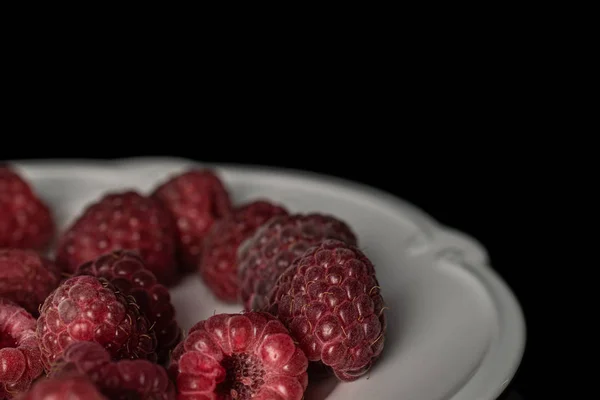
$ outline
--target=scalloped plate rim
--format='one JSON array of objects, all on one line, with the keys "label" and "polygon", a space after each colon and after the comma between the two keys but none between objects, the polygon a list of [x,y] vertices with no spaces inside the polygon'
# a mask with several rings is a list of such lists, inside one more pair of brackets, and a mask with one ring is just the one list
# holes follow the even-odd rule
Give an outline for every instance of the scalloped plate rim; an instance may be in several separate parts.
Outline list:
[{"label": "scalloped plate rim", "polygon": [[[327,183],[348,188],[371,195],[395,208],[400,212],[409,214],[412,220],[419,228],[433,234],[442,233],[461,242],[470,244],[469,249],[456,244],[452,245],[464,253],[464,259],[470,261],[465,265],[459,265],[470,270],[489,292],[498,313],[498,319],[507,318],[511,321],[512,328],[500,325],[504,338],[512,336],[512,349],[495,349],[494,353],[488,352],[471,378],[454,393],[449,400],[464,399],[467,392],[474,395],[473,399],[493,399],[499,396],[514,376],[522,360],[526,339],[526,328],[522,308],[511,289],[497,272],[490,267],[486,248],[474,238],[463,232],[442,224],[429,214],[415,205],[383,190],[355,181],[310,171],[261,165],[250,165],[235,163],[203,162],[178,157],[129,157],[110,159],[79,158],[73,159],[59,158],[7,160],[3,162],[31,171],[31,168],[79,167],[79,174],[91,170],[101,171],[127,165],[133,168],[145,168],[151,165],[166,164],[180,168],[192,165],[203,167],[210,167],[231,173],[240,172],[267,175],[282,174],[298,179]],[[492,377],[498,383],[479,389],[476,380],[486,379],[485,373],[493,372],[496,361],[494,357],[504,359],[504,368],[497,372],[498,377]],[[134,172],[129,170],[126,174]]]}]

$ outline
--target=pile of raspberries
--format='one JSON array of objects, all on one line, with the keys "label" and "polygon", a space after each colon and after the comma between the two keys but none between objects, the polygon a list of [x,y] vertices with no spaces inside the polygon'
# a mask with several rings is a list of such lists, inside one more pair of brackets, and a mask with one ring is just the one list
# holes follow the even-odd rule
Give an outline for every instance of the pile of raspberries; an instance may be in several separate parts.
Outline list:
[{"label": "pile of raspberries", "polygon": [[[213,169],[194,168],[167,177],[145,195],[132,190],[106,193],[85,207],[63,232],[58,232],[53,213],[24,174],[8,164],[0,166],[0,399],[211,399],[302,400],[309,381],[332,375],[342,382],[352,382],[368,373],[383,351],[386,328],[385,306],[373,264],[358,247],[357,237],[346,223],[331,215],[315,213],[297,214],[265,198],[235,205],[225,184]],[[198,322],[185,334],[179,326],[169,290],[190,274],[195,274],[223,304],[240,304],[239,314],[215,313]]]}]

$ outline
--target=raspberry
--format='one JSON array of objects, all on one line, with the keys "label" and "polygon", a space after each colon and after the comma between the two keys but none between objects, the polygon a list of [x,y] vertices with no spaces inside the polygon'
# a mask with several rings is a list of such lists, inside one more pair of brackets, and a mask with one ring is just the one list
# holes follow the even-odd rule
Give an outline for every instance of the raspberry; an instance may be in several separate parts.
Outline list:
[{"label": "raspberry", "polygon": [[154,275],[145,267],[142,259],[134,252],[118,250],[101,256],[95,260],[79,265],[75,275],[88,275],[105,278],[124,294],[133,296],[139,306],[142,313],[153,327],[157,340],[157,352],[159,363],[167,363],[170,352],[179,342],[182,336],[182,331],[175,318],[175,310],[171,302],[171,298],[167,288],[158,283]]},{"label": "raspberry", "polygon": [[303,352],[298,348],[282,323],[269,314],[260,312],[248,312],[241,314],[218,314],[196,324],[192,327],[187,338],[177,346],[174,352],[169,370],[178,387],[179,399],[256,400],[301,400],[308,383],[308,376],[306,372],[308,362]]},{"label": "raspberry", "polygon": [[80,341],[93,341],[102,344],[114,359],[128,359],[146,358],[155,361],[156,338],[146,317],[140,314],[139,307],[132,296],[126,296],[115,288],[112,284],[103,278],[97,278],[90,276],[76,276],[66,280],[48,296],[41,309],[36,331],[42,355],[42,360],[47,371],[56,358],[60,356],[69,344]]},{"label": "raspberry", "polygon": [[309,247],[317,244],[325,239],[337,239],[352,245],[357,245],[357,240],[355,235],[346,223],[332,216],[313,213],[309,214],[296,214],[274,218],[258,230],[253,237],[242,246],[239,258],[239,279],[241,287],[241,298],[246,310],[262,310],[266,304],[266,297],[280,275],[291,263],[294,259],[302,255]]},{"label": "raspberry", "polygon": [[0,297],[6,298],[11,300],[23,307],[34,316],[37,317],[39,308],[49,294],[57,287],[61,277],[60,272],[53,262],[31,250],[15,249],[0,249]]},{"label": "raspberry", "polygon": [[176,396],[175,388],[164,368],[147,360],[124,360],[112,361],[109,353],[100,344],[92,342],[77,342],[70,345],[59,359],[57,359],[49,375],[51,378],[72,375],[85,376],[91,380],[102,394],[112,400],[127,400],[131,399],[144,400],[175,400]]},{"label": "raspberry", "polygon": [[365,255],[355,247],[336,240],[325,240],[320,245],[311,247],[303,256],[295,260],[291,266],[283,273],[270,293],[268,311],[279,318],[291,332],[310,361],[320,361],[331,368],[338,378],[343,381],[353,381],[366,373],[383,350],[386,326],[385,307],[373,265]]},{"label": "raspberry", "polygon": [[169,285],[173,284],[177,278],[175,254],[175,246],[174,225],[168,213],[154,200],[133,191],[108,194],[86,208],[80,217],[74,222],[61,239],[57,251],[57,263],[70,272],[74,272],[79,265],[108,252],[121,249],[137,251],[145,261],[147,268],[151,270],[162,284]]},{"label": "raspberry", "polygon": [[28,182],[14,170],[7,166],[0,166],[0,247],[21,248],[28,248],[36,250],[44,250],[50,243],[54,235],[55,227],[53,216],[49,208],[35,192]]},{"label": "raspberry", "polygon": [[287,215],[287,211],[283,207],[262,200],[258,200],[244,205],[235,209],[232,214],[216,222],[205,239],[200,264],[200,272],[205,283],[219,299],[228,302],[237,302],[239,295],[237,253],[240,244],[249,237],[263,224],[275,215]]},{"label": "raspberry", "polygon": [[47,400],[51,399],[62,400],[109,400],[100,394],[95,386],[87,377],[83,376],[72,375],[68,376],[39,380],[20,400]]},{"label": "raspberry", "polygon": [[231,213],[232,207],[229,195],[224,185],[219,178],[213,171],[206,169],[192,169],[172,177],[155,188],[152,196],[162,202],[165,207],[171,214],[176,222],[179,255],[180,263],[184,270],[191,272],[196,270],[198,262],[202,249],[202,242],[215,221]]},{"label": "raspberry", "polygon": [[25,309],[8,299],[0,298],[0,399],[9,399],[18,394],[28,390],[33,380],[40,376],[43,370],[38,342],[35,332],[36,321]]}]

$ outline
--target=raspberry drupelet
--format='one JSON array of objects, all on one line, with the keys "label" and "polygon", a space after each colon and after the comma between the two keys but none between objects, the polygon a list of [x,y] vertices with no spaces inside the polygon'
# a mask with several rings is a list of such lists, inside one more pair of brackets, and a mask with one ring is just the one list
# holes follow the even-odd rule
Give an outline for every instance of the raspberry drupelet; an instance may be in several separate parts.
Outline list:
[{"label": "raspberry drupelet", "polygon": [[195,168],[174,175],[157,186],[151,196],[160,201],[175,221],[179,261],[184,271],[191,272],[196,270],[203,246],[203,240],[210,230],[214,222],[231,213],[232,205],[227,189],[217,174],[212,170]]},{"label": "raspberry drupelet", "polygon": [[110,400],[100,394],[93,382],[85,376],[77,375],[70,375],[39,380],[20,400]]},{"label": "raspberry drupelet", "polygon": [[0,249],[0,297],[9,299],[22,306],[36,318],[39,312],[39,308],[49,294],[57,287],[61,277],[61,272],[52,261],[31,250],[17,249]]},{"label": "raspberry drupelet", "polygon": [[156,335],[158,361],[162,364],[168,362],[169,354],[179,342],[182,336],[182,331],[177,322],[175,309],[172,304],[170,294],[167,288],[159,283],[154,275],[146,268],[142,259],[136,254],[129,251],[118,250],[101,256],[94,260],[80,265],[76,271],[76,275],[88,275],[107,279],[120,291],[124,294],[133,296],[142,313],[147,317]]},{"label": "raspberry drupelet", "polygon": [[307,367],[308,363],[306,356],[295,343],[282,323],[268,313],[252,312],[239,314],[218,314],[198,323],[192,327],[187,338],[177,346],[173,354],[169,371],[178,388],[178,399],[253,400],[301,400],[308,383]]},{"label": "raspberry drupelet", "polygon": [[310,361],[315,362],[319,361],[331,368],[338,378],[343,381],[354,381],[368,372],[373,364],[379,357],[384,347],[386,326],[385,307],[373,265],[366,255],[355,247],[337,240],[325,240],[320,245],[312,247],[301,257],[297,259],[279,278],[271,292],[266,310],[279,318],[290,331]]},{"label": "raspberry drupelet", "polygon": [[257,200],[238,207],[228,216],[216,222],[205,239],[199,269],[203,280],[217,298],[230,303],[237,302],[239,298],[238,269],[238,248],[241,243],[252,235],[262,225],[275,216],[282,215],[287,215],[287,211],[281,206],[264,200]]},{"label": "raspberry drupelet", "polygon": [[23,308],[8,299],[0,298],[0,399],[10,399],[28,390],[33,380],[42,374],[43,368],[38,342],[35,332],[36,320]]},{"label": "raspberry drupelet", "polygon": [[53,362],[72,342],[91,341],[99,343],[106,348],[113,359],[143,359],[156,360],[156,337],[146,317],[140,313],[139,307],[132,296],[126,296],[105,279],[91,276],[75,276],[66,280],[48,296],[43,305],[37,323],[36,333],[38,338],[44,366],[48,372]]},{"label": "raspberry drupelet", "polygon": [[0,165],[0,248],[15,248],[41,250],[45,250],[53,239],[55,231],[55,221],[49,206],[36,194],[30,183],[13,168],[7,165]]},{"label": "raspberry drupelet", "polygon": [[246,310],[260,310],[265,307],[268,293],[275,283],[280,274],[291,264],[294,259],[302,255],[309,247],[317,244],[325,239],[337,239],[352,245],[357,245],[357,238],[349,226],[344,222],[332,216],[315,213],[309,213],[275,217],[256,231],[255,235],[241,246],[239,261],[239,274],[241,299]]},{"label": "raspberry drupelet", "polygon": [[71,225],[59,240],[56,259],[58,265],[66,271],[73,273],[79,265],[114,250],[130,250],[138,252],[148,269],[152,271],[160,283],[167,285],[173,285],[178,279],[176,259],[175,229],[171,217],[155,200],[133,191],[108,193],[95,202],[89,205]]},{"label": "raspberry drupelet", "polygon": [[59,358],[55,361],[49,374],[50,378],[73,375],[86,376],[97,388],[101,394],[112,400],[176,400],[176,391],[164,367],[146,360],[111,360],[111,356],[100,344],[93,342],[77,342],[70,345]]}]

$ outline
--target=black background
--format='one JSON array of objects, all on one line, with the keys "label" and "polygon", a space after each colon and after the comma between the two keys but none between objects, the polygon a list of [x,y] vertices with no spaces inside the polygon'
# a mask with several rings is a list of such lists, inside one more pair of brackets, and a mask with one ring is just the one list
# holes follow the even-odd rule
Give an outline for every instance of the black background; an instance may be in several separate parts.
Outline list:
[{"label": "black background", "polygon": [[[471,140],[469,145],[462,145],[453,140],[443,143],[426,137],[425,143],[411,143],[402,135],[367,137],[364,132],[353,139],[352,134],[341,131],[308,137],[293,130],[267,135],[255,127],[248,131],[240,128],[234,132],[225,131],[197,132],[161,132],[147,134],[123,134],[133,140],[128,145],[117,135],[106,136],[82,132],[78,134],[77,141],[61,140],[50,148],[38,143],[37,147],[13,146],[4,148],[0,155],[5,159],[54,158],[111,158],[160,155],[192,158],[200,161],[256,164],[308,170],[337,176],[368,184],[387,191],[415,204],[441,222],[470,234],[481,242],[489,251],[492,265],[513,290],[524,309],[528,332],[526,352],[521,366],[507,393],[516,390],[526,399],[532,394],[531,363],[532,306],[531,283],[523,253],[533,222],[527,217],[532,205],[528,196],[534,170],[523,167],[519,161],[519,150],[503,149],[501,144],[491,139],[480,143]],[[327,142],[323,136],[330,136]]]}]

